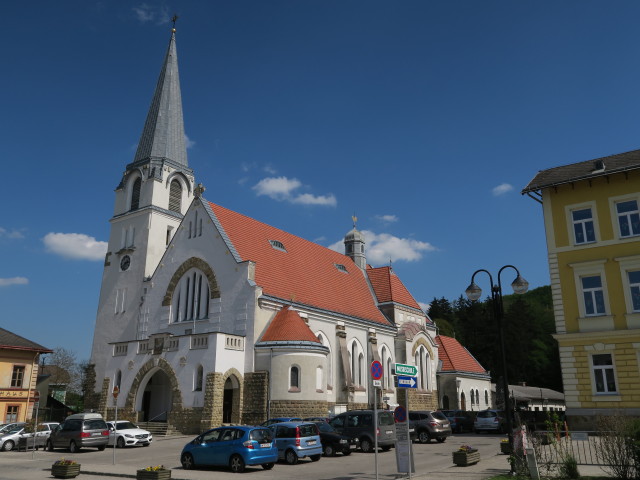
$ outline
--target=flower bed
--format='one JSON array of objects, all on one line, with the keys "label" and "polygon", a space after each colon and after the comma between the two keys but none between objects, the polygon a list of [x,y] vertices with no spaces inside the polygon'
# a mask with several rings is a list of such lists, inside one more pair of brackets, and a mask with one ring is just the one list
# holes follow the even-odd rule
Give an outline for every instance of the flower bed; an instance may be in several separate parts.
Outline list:
[{"label": "flower bed", "polygon": [[453,463],[458,466],[468,466],[480,462],[480,455],[478,450],[474,448],[467,445],[462,445],[457,451],[453,452]]},{"label": "flower bed", "polygon": [[80,471],[80,464],[72,460],[61,459],[57,461],[52,465],[51,469],[51,473],[55,478],[59,478],[64,479],[74,478],[79,475]]},{"label": "flower bed", "polygon": [[164,467],[165,466],[160,465],[158,466],[151,466],[144,469],[137,470],[136,475],[136,480],[165,480],[171,478],[171,470]]}]

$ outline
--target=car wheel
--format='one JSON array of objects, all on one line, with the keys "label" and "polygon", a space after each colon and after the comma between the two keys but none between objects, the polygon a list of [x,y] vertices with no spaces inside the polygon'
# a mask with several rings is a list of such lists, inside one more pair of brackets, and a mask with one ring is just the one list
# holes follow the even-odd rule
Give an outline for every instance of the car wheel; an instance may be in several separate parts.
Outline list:
[{"label": "car wheel", "polygon": [[335,450],[333,446],[329,444],[323,448],[323,452],[325,456],[330,457],[334,456],[335,454]]},{"label": "car wheel", "polygon": [[360,443],[360,447],[363,453],[368,453],[372,452],[373,448],[372,444],[370,440],[366,438],[362,438]]},{"label": "car wheel", "polygon": [[240,455],[233,455],[230,460],[229,464],[230,468],[233,473],[240,473],[244,472],[245,468],[245,463],[243,459]]},{"label": "car wheel", "polygon": [[320,460],[321,456],[320,454],[315,454],[317,455],[311,455],[310,458],[312,462],[316,462]]},{"label": "car wheel", "polygon": [[418,441],[421,443],[429,443],[431,439],[429,434],[427,431],[423,430],[418,433]]},{"label": "car wheel", "polygon": [[98,447],[97,446],[98,451],[104,451],[106,447],[106,445],[102,445]]},{"label": "car wheel", "polygon": [[69,452],[72,453],[76,453],[78,452],[78,448],[75,442],[73,441],[71,441],[69,445]]},{"label": "car wheel", "polygon": [[119,437],[117,440],[117,448],[124,448],[125,444],[124,438],[123,437]]},{"label": "car wheel", "polygon": [[6,451],[10,451],[13,450],[14,446],[14,442],[10,440],[9,440],[5,442],[2,447],[2,450]]},{"label": "car wheel", "polygon": [[442,438],[437,438],[438,443],[444,443],[446,439],[446,437],[440,437]]},{"label": "car wheel", "polygon": [[341,453],[343,453],[343,455],[347,456],[351,454],[352,453],[351,449],[347,449],[349,450],[345,450]]},{"label": "car wheel", "polygon": [[54,451],[54,448],[52,442],[49,440],[47,440],[45,448],[47,451],[52,452]]},{"label": "car wheel", "polygon": [[267,470],[271,470],[274,466],[274,463],[266,463],[261,465],[263,469]]},{"label": "car wheel", "polygon": [[188,470],[192,470],[195,466],[195,465],[193,457],[190,453],[184,453],[181,457],[181,462],[183,469]]},{"label": "car wheel", "polygon": [[287,450],[285,453],[285,459],[286,463],[290,465],[294,465],[298,463],[298,457],[296,453],[292,450]]}]

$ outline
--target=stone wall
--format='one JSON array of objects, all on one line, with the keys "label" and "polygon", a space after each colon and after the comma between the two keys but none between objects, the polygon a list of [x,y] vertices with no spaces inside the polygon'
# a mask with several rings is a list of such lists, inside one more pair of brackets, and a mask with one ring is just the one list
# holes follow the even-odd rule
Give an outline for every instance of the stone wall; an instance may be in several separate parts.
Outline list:
[{"label": "stone wall", "polygon": [[219,372],[211,372],[206,375],[205,386],[205,391],[204,406],[202,409],[200,423],[200,430],[205,431],[215,426],[222,425],[222,420],[224,385],[223,374]]},{"label": "stone wall", "polygon": [[267,371],[258,371],[260,372],[245,373],[244,380],[244,397],[243,401],[244,409],[242,413],[242,423],[249,425],[258,425],[267,419],[268,412],[269,380],[269,376]]},{"label": "stone wall", "polygon": [[95,413],[99,413],[104,417],[102,418],[107,418],[107,405],[110,400],[111,396],[110,384],[110,380],[108,377],[103,379],[102,388],[99,399],[98,405]]},{"label": "stone wall", "polygon": [[428,392],[418,391],[414,389],[398,388],[396,389],[397,395],[397,401],[399,405],[406,406],[406,396],[408,393],[409,399],[409,410],[438,410],[438,392],[435,390]]},{"label": "stone wall", "polygon": [[275,401],[271,401],[270,410],[270,415],[272,418],[277,417],[298,417],[302,418],[315,416],[322,417],[326,417],[328,414],[328,401],[279,400]]},{"label": "stone wall", "polygon": [[198,434],[209,429],[209,428],[202,429],[202,415],[203,407],[193,407],[191,408],[182,408],[169,412],[168,423],[183,434]]}]

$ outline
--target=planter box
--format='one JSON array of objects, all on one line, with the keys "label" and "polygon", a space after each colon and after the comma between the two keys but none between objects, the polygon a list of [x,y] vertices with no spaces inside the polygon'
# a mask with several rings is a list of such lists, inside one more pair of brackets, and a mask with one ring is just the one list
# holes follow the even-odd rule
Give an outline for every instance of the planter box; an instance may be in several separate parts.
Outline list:
[{"label": "planter box", "polygon": [[59,478],[64,479],[74,478],[79,475],[80,471],[80,464],[68,465],[57,465],[53,464],[51,469],[51,473],[55,478]]},{"label": "planter box", "polygon": [[468,466],[480,462],[480,455],[478,450],[472,450],[470,451],[459,451],[453,452],[453,463],[459,466]]},{"label": "planter box", "polygon": [[509,443],[507,442],[502,442],[501,441],[500,446],[501,453],[509,455],[512,453],[511,447]]},{"label": "planter box", "polygon": [[165,480],[171,478],[171,470],[167,469],[162,470],[151,471],[143,470],[137,470],[136,475],[136,480]]}]

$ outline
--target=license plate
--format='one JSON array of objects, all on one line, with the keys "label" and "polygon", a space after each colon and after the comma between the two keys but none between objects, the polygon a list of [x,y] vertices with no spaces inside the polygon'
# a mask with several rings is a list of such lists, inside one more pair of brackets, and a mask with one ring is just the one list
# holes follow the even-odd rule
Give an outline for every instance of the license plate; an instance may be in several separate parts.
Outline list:
[{"label": "license plate", "polygon": [[394,432],[392,431],[386,431],[386,434],[391,434]]},{"label": "license plate", "polygon": [[316,441],[314,440],[310,440],[312,441],[308,441],[307,444],[308,445],[315,445],[316,443]]},{"label": "license plate", "polygon": [[99,433],[92,433],[92,436],[101,436],[101,433],[97,432]]},{"label": "license plate", "polygon": [[270,443],[263,443],[265,444],[261,444],[261,448],[271,448],[272,444]]}]

